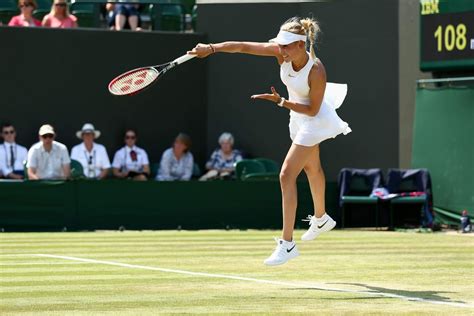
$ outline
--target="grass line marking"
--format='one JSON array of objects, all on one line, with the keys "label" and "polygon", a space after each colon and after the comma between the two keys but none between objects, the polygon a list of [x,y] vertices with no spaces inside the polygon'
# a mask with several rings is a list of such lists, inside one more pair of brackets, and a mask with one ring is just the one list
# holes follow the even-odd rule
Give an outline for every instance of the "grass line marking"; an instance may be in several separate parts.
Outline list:
[{"label": "grass line marking", "polygon": [[373,296],[399,299],[407,301],[428,303],[448,306],[468,308],[473,308],[474,305],[460,302],[452,302],[428,299],[421,298],[382,292],[380,291],[362,291],[329,287],[323,286],[310,285],[302,283],[297,283],[253,278],[231,275],[217,274],[173,269],[139,265],[110,261],[99,260],[67,256],[47,254],[35,254],[35,256],[67,260],[115,266],[134,269],[139,269],[156,271],[195,276],[243,281],[265,284],[284,286],[295,288],[303,288],[316,290],[356,294]]}]

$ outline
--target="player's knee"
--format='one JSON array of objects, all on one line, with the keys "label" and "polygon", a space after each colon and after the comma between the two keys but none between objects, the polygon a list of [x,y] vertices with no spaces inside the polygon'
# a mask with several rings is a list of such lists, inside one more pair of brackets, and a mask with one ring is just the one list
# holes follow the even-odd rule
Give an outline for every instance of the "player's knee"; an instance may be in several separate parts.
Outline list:
[{"label": "player's knee", "polygon": [[286,168],[282,168],[279,175],[280,181],[282,183],[286,183],[294,181],[296,181],[296,176],[290,169]]}]

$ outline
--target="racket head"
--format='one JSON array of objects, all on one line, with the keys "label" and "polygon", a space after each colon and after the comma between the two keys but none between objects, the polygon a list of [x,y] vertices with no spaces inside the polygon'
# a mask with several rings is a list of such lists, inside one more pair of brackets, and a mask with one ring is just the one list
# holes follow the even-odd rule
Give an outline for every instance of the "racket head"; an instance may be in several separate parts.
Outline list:
[{"label": "racket head", "polygon": [[149,86],[153,83],[159,78],[160,72],[156,68],[152,67],[144,67],[140,68],[134,69],[122,74],[115,78],[109,83],[108,88],[110,93],[117,96],[133,95],[143,90]]}]

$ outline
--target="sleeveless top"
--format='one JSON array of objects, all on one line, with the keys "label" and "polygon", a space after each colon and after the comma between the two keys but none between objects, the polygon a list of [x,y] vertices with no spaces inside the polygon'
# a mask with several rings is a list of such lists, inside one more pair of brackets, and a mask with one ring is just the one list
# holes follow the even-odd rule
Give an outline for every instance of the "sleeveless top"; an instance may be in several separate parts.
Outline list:
[{"label": "sleeveless top", "polygon": [[[294,70],[291,62],[282,62],[280,70],[280,78],[287,88],[289,97],[289,101],[307,105],[311,104],[309,96],[310,89],[308,81],[308,77],[312,67],[315,63],[310,54],[308,53],[309,58],[305,66],[301,70],[297,71]],[[329,116],[333,119],[334,118],[335,110],[341,106],[347,94],[347,85],[345,84],[326,82],[326,86],[324,95],[319,112],[315,117],[322,118]],[[289,114],[293,117],[312,118],[311,116],[296,112],[291,110]]]},{"label": "sleeveless top", "polygon": [[312,67],[316,63],[310,56],[305,66],[301,70],[297,71],[294,70],[291,62],[282,62],[280,72],[280,77],[282,81],[286,86],[288,90],[289,97],[289,101],[295,102],[300,104],[309,105],[310,103],[309,95],[310,89],[308,82],[309,73]]}]

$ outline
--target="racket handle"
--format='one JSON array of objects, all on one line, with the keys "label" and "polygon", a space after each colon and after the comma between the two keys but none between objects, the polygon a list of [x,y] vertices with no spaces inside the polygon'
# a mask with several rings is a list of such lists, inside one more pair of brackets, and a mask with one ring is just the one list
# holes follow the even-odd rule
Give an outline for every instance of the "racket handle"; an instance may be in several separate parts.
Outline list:
[{"label": "racket handle", "polygon": [[185,54],[187,55],[184,55],[174,60],[173,63],[177,63],[178,65],[183,63],[197,56],[195,55]]}]

